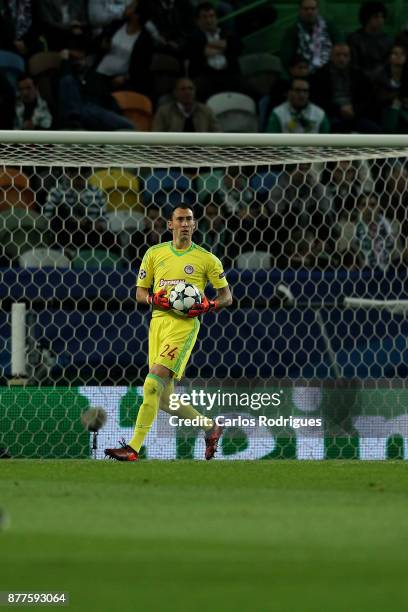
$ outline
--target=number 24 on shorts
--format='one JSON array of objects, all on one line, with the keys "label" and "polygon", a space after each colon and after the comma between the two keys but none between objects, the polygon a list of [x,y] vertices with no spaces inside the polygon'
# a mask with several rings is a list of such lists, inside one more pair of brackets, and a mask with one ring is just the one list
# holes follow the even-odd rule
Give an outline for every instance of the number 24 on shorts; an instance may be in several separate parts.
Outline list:
[{"label": "number 24 on shorts", "polygon": [[171,359],[171,360],[175,359],[175,353],[178,349],[178,347],[177,346],[170,349],[170,345],[168,344],[166,344],[163,349],[163,350],[160,354],[160,356],[164,358],[167,357]]}]

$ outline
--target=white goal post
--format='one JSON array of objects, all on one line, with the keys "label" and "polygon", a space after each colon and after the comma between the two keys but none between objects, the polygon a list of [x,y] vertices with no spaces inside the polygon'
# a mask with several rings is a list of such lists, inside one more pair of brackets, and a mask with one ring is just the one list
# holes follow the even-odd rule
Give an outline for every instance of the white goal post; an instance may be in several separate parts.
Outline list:
[{"label": "white goal post", "polygon": [[404,157],[408,156],[408,139],[407,135],[269,134],[181,133],[92,132],[72,131],[2,131],[0,135],[0,163],[15,164],[23,166],[45,163],[62,164],[92,164],[102,167],[128,166],[151,167],[167,167],[171,166],[188,167],[225,167],[241,165],[322,162],[333,160],[379,159],[393,156]]},{"label": "white goal post", "polygon": [[[379,448],[371,439],[403,435],[404,439],[382,444],[381,457],[408,457],[408,437],[404,432],[408,369],[407,333],[408,263],[408,135],[193,134],[113,132],[4,131],[0,133],[0,428],[0,445],[18,456],[89,456],[89,432],[84,432],[79,416],[85,408],[104,408],[109,418],[102,431],[108,445],[134,425],[134,410],[147,369],[148,309],[136,308],[134,290],[139,264],[148,247],[169,239],[165,218],[172,206],[186,203],[194,208],[198,228],[193,240],[222,259],[234,297],[234,306],[205,319],[185,377],[204,381],[215,391],[225,384],[259,384],[268,391],[284,390],[285,399],[278,414],[324,416],[324,437],[303,440],[301,432],[244,432],[249,442],[232,435],[225,443],[225,455],[245,459],[265,456],[311,458],[358,456],[372,459]],[[155,457],[198,456],[183,439],[166,430],[159,447],[152,442],[147,454]],[[27,373],[28,387],[8,389],[8,378]],[[337,444],[333,436],[355,436],[357,429],[365,444]],[[280,284],[289,287],[294,300],[276,302],[276,290]],[[382,418],[388,429],[386,434],[376,428]],[[17,314],[12,328],[12,310]]]}]

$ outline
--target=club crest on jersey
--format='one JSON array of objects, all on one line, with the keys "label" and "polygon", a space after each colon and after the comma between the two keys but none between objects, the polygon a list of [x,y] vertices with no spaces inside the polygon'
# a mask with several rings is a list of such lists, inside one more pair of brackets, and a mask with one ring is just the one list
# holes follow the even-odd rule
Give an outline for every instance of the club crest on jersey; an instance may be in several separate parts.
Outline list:
[{"label": "club crest on jersey", "polygon": [[185,273],[188,274],[192,274],[194,271],[194,267],[191,265],[186,265],[184,268]]},{"label": "club crest on jersey", "polygon": [[146,276],[146,271],[142,269],[139,272],[139,279],[143,280]]}]

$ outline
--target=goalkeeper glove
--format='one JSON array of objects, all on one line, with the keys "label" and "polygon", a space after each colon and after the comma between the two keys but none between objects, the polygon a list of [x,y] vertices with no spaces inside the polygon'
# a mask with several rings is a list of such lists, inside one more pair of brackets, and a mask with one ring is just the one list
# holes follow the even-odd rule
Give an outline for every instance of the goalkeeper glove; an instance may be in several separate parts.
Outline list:
[{"label": "goalkeeper glove", "polygon": [[166,289],[159,290],[160,291],[148,296],[148,303],[166,310],[170,309],[170,305],[169,300],[166,294]]},{"label": "goalkeeper glove", "polygon": [[187,316],[191,318],[199,316],[204,313],[214,311],[218,308],[218,300],[208,300],[206,296],[203,296],[201,303],[195,303],[190,309]]}]

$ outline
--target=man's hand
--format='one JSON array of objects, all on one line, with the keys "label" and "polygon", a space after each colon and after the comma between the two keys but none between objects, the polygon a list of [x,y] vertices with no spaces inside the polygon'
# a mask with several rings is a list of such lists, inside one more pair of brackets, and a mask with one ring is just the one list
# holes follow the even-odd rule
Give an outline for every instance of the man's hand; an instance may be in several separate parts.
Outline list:
[{"label": "man's hand", "polygon": [[170,305],[169,300],[166,294],[166,290],[162,289],[154,294],[148,296],[148,300],[149,304],[153,304],[153,305],[161,308],[166,310],[170,309]]},{"label": "man's hand", "polygon": [[187,315],[190,318],[199,316],[207,312],[216,310],[218,306],[218,302],[215,300],[208,300],[206,296],[203,296],[201,303],[195,303],[190,309]]}]

